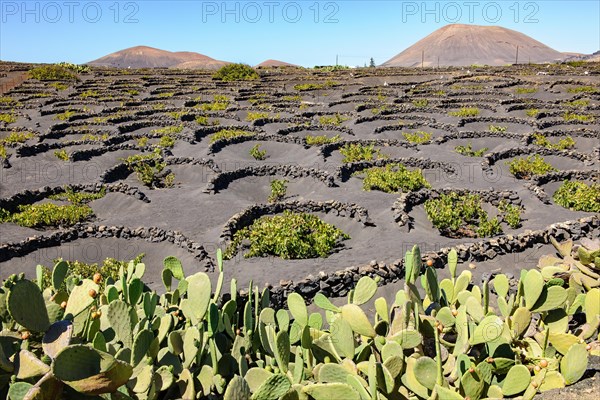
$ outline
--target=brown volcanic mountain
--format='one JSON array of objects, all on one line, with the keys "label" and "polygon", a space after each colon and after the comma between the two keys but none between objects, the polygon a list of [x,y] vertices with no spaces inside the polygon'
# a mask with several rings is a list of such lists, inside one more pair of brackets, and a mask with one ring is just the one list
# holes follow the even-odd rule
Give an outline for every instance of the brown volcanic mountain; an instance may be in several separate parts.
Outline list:
[{"label": "brown volcanic mountain", "polygon": [[255,66],[258,68],[265,67],[298,67],[298,65],[293,64],[277,60],[269,59]]},{"label": "brown volcanic mountain", "polygon": [[87,65],[122,68],[169,68],[198,69],[207,68],[211,69],[218,68],[229,63],[222,61],[216,60],[207,56],[193,52],[172,52],[145,46],[137,46],[109,54],[96,60],[88,62]]},{"label": "brown volcanic mountain", "polygon": [[530,62],[534,63],[553,62],[566,58],[567,56],[520,32],[497,26],[485,26],[458,24],[451,24],[438,29],[386,62],[381,66],[394,67],[416,67],[421,66],[422,55],[424,55],[424,66],[437,66],[439,61],[439,66],[466,66],[474,64],[497,66],[515,63],[517,46],[519,46],[518,53],[518,63],[525,63]]}]

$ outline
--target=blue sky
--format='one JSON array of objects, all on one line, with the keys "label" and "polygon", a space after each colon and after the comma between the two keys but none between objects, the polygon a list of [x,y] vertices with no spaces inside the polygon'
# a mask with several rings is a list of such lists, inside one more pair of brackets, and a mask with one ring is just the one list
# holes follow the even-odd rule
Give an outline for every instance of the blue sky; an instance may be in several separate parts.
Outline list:
[{"label": "blue sky", "polygon": [[475,0],[443,1],[315,1],[260,0],[256,1],[128,1],[102,0],[12,1],[0,0],[0,60],[43,62],[66,61],[84,63],[118,50],[138,45],[145,45],[172,51],[195,51],[217,59],[254,65],[271,58],[306,66],[334,64],[337,56],[341,65],[365,65],[372,56],[377,64],[382,63],[423,37],[448,23],[471,23],[483,25],[498,25],[520,31],[560,51],[591,53],[600,50],[600,0],[568,1],[553,0],[541,1],[479,1]]}]

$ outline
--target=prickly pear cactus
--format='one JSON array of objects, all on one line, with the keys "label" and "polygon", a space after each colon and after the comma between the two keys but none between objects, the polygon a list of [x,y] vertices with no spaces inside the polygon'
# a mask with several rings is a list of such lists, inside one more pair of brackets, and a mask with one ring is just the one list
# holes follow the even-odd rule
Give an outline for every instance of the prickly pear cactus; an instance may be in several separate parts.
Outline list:
[{"label": "prickly pear cactus", "polygon": [[131,348],[133,344],[133,328],[130,313],[130,309],[128,304],[120,300],[112,301],[108,306],[107,317],[117,337],[127,348]]},{"label": "prickly pear cactus", "polygon": [[7,307],[10,314],[14,321],[31,331],[38,332],[45,332],[50,325],[49,319],[44,300],[41,292],[38,286],[32,282],[27,280],[18,280],[10,289],[7,298]]},{"label": "prickly pear cactus", "polygon": [[78,392],[87,395],[95,395],[114,392],[128,381],[133,372],[132,367],[127,363],[117,360],[108,353],[101,352],[85,345],[71,345],[62,350],[56,357],[52,365],[52,374]]}]

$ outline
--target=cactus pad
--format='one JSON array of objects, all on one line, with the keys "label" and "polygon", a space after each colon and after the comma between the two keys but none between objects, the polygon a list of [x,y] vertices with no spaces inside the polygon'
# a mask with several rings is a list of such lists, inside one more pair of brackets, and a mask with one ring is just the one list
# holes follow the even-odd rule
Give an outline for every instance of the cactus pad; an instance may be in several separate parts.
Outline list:
[{"label": "cactus pad", "polygon": [[43,338],[42,345],[44,353],[54,359],[59,352],[70,344],[73,333],[73,324],[67,320],[63,320],[52,324],[46,332]]},{"label": "cactus pad", "polygon": [[30,331],[43,332],[47,330],[50,325],[49,319],[44,300],[41,292],[37,285],[30,281],[26,280],[20,280],[10,289],[7,298],[7,307],[10,314],[15,321]]},{"label": "cactus pad", "polygon": [[506,396],[513,396],[522,392],[527,388],[529,384],[531,379],[531,375],[527,367],[523,365],[514,365],[508,372],[504,381],[502,388],[502,393]]},{"label": "cactus pad", "polygon": [[320,384],[308,385],[302,388],[302,392],[306,393],[316,400],[330,400],[334,399],[355,400],[360,400],[359,393],[356,391],[349,385],[345,383],[322,383]]},{"label": "cactus pad", "polygon": [[587,368],[588,362],[588,355],[585,344],[575,344],[570,347],[568,351],[562,359],[560,363],[560,371],[565,380],[565,384],[569,385],[574,383],[581,379]]},{"label": "cactus pad", "polygon": [[71,345],[62,350],[57,356],[52,366],[52,372],[59,379],[80,393],[88,395],[94,395],[113,392],[126,383],[132,375],[133,371],[132,367],[128,364],[121,361],[117,360],[108,353],[100,352],[90,347],[83,345]]}]

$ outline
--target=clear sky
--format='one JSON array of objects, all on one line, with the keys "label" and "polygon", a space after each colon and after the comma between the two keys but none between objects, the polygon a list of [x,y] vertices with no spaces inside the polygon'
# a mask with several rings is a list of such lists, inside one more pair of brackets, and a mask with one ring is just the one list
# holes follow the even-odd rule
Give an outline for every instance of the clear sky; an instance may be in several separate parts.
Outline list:
[{"label": "clear sky", "polygon": [[470,23],[482,25],[498,25],[519,31],[559,51],[592,53],[600,49],[600,0],[488,1],[467,0],[461,1],[388,1],[349,0],[327,1],[308,0],[220,1],[181,1],[151,0],[129,1],[102,0],[12,1],[0,0],[0,59],[9,61],[52,62],[66,61],[84,63],[118,50],[138,45],[145,45],[172,51],[195,51],[217,59],[254,65],[270,58],[306,66],[335,64],[337,54],[340,64],[363,66],[372,56],[377,64],[382,63],[433,31],[450,23]]}]

